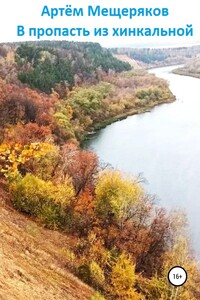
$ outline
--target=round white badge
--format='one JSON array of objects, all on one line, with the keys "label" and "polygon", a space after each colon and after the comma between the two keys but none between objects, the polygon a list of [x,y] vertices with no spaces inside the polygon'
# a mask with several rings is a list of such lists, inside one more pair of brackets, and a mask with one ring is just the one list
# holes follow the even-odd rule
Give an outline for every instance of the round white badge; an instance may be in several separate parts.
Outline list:
[{"label": "round white badge", "polygon": [[187,273],[185,269],[179,266],[176,266],[172,268],[168,273],[168,279],[171,284],[177,287],[180,286],[182,286],[187,280]]}]

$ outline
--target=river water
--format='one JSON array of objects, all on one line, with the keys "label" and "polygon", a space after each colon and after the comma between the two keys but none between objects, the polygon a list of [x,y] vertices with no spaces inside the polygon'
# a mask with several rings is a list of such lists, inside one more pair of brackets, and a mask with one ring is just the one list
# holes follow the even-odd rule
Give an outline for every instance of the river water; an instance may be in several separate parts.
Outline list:
[{"label": "river water", "polygon": [[200,257],[200,79],[172,74],[171,70],[175,68],[174,66],[155,69],[149,71],[157,76],[167,80],[171,90],[178,100],[169,104],[164,104],[156,107],[150,112],[132,116],[126,119],[112,124],[101,130],[88,141],[86,147],[95,151],[103,162],[110,163],[113,167],[134,175],[142,174],[148,183],[144,185],[146,191],[157,196],[159,205],[171,209],[181,208],[185,211],[188,217],[191,243],[198,257]]}]

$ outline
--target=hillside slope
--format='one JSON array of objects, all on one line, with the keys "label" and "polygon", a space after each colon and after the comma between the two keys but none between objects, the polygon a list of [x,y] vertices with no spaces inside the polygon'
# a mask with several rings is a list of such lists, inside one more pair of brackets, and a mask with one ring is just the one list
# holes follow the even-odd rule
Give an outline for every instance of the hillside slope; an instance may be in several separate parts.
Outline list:
[{"label": "hillside slope", "polygon": [[197,57],[190,60],[182,67],[178,68],[174,70],[173,69],[173,73],[181,75],[189,76],[193,77],[200,78],[200,58],[198,55]]},{"label": "hillside slope", "polygon": [[0,232],[1,236],[0,253],[0,300],[23,300],[27,298],[31,300],[35,299],[44,300],[42,299],[55,300],[63,299],[70,300],[85,300],[91,298],[92,290],[67,271],[65,260],[62,254],[63,247],[67,247],[69,242],[69,238],[57,232],[49,231],[38,226],[32,221],[21,215],[7,205],[4,200],[6,196],[5,192],[0,187]]},{"label": "hillside slope", "polygon": [[113,54],[113,56],[117,59],[130,64],[133,69],[138,70],[136,69],[141,69],[146,67],[144,63],[138,61],[132,58],[128,57],[128,55],[118,54]]},{"label": "hillside slope", "polygon": [[116,55],[125,55],[132,59],[133,59],[139,62],[143,67],[148,68],[165,66],[172,65],[176,65],[185,63],[190,59],[195,57],[199,55],[200,51],[200,46],[198,45],[196,46],[186,47],[164,48],[115,48],[111,49],[112,53]]}]

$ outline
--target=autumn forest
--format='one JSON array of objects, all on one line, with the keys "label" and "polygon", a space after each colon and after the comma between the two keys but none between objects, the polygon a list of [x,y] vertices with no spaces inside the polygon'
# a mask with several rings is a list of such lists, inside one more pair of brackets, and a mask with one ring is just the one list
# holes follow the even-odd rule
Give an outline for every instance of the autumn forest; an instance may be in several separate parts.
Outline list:
[{"label": "autumn forest", "polygon": [[[8,205],[48,230],[61,232],[72,239],[71,245],[65,249],[66,269],[94,289],[90,300],[135,300],[139,299],[156,300],[191,300],[200,299],[200,271],[190,248],[187,230],[187,216],[179,210],[169,212],[158,205],[154,197],[146,193],[142,185],[142,178],[130,176],[101,163],[94,152],[83,149],[82,145],[89,135],[111,123],[131,115],[149,111],[156,105],[172,102],[176,99],[171,92],[166,81],[158,78],[143,69],[134,69],[129,63],[118,59],[108,50],[95,43],[57,42],[35,42],[19,44],[0,44],[0,190],[4,190],[9,196]],[[178,289],[169,284],[167,276],[169,269],[177,264],[187,269],[190,275],[187,283]]]}]

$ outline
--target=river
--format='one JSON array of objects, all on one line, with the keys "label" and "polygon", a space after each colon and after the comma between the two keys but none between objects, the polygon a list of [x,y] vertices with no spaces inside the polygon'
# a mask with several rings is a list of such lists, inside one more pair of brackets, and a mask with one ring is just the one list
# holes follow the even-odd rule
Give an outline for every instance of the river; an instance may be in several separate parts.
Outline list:
[{"label": "river", "polygon": [[168,210],[173,209],[180,208],[184,210],[188,217],[191,243],[199,259],[200,256],[200,79],[172,74],[171,71],[175,68],[174,66],[155,69],[149,71],[159,77],[167,80],[171,90],[178,100],[169,104],[164,104],[156,107],[150,112],[132,116],[124,120],[112,124],[101,130],[88,141],[86,147],[95,151],[98,155],[101,161],[109,163],[115,168],[119,169],[133,175],[142,174],[148,183],[144,185],[146,191],[157,196],[159,205],[166,207]]}]

